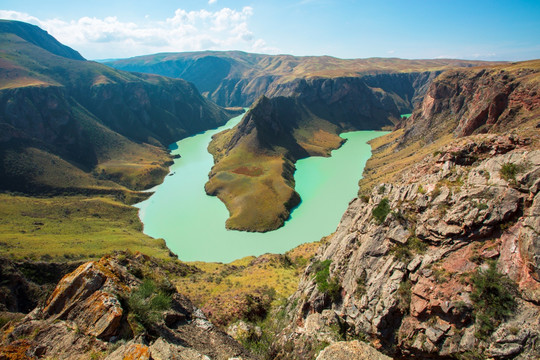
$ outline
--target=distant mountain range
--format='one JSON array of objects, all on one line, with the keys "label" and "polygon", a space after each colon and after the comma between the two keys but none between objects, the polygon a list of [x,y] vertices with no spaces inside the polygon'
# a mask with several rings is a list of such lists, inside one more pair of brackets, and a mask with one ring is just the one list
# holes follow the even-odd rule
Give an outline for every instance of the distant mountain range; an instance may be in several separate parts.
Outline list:
[{"label": "distant mountain range", "polygon": [[[417,73],[441,71],[451,68],[486,65],[491,63],[486,62],[448,59],[424,60],[406,60],[394,58],[340,59],[328,56],[312,56],[300,57],[289,55],[268,55],[248,53],[239,51],[205,51],[201,52],[166,53],[142,56],[105,62],[108,65],[121,70],[156,74],[176,78],[181,78],[194,83],[200,92],[221,106],[249,106],[262,95],[270,97],[288,95],[291,87],[288,83],[293,83],[299,79],[321,79],[362,77],[368,79],[374,75],[394,73]],[[410,98],[407,106],[411,107]]]}]

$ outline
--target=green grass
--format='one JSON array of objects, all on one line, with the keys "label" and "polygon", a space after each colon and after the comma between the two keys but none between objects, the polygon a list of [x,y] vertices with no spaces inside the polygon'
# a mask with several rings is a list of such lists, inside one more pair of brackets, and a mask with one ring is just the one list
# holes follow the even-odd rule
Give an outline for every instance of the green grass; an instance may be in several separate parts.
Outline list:
[{"label": "green grass", "polygon": [[127,301],[129,310],[132,316],[147,329],[156,323],[161,319],[162,312],[170,308],[171,302],[171,295],[160,289],[158,287],[155,282],[149,279],[145,279],[139,287],[131,292]]},{"label": "green grass", "polygon": [[133,251],[140,251],[152,256],[168,257],[169,252],[162,239],[154,239],[142,233],[142,226],[137,215],[138,209],[124,204],[110,197],[94,197],[74,196],[43,198],[37,198],[0,194],[0,254],[12,258],[21,259],[66,261],[64,260],[97,258],[116,250],[129,249]]},{"label": "green grass", "polygon": [[521,167],[520,166],[513,163],[506,163],[502,164],[501,168],[499,171],[500,176],[504,179],[509,182],[515,182],[516,178],[516,175],[521,171]]}]

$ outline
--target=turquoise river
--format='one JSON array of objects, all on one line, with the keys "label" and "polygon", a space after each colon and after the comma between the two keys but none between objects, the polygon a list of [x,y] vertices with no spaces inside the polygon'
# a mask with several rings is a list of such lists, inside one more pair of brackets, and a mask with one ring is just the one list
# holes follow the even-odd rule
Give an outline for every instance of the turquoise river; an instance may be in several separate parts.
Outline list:
[{"label": "turquoise river", "polygon": [[241,120],[242,115],[232,119],[224,126],[181,140],[172,146],[172,154],[180,154],[182,158],[176,159],[163,183],[150,190],[155,192],[149,199],[136,205],[140,209],[139,215],[144,225],[144,232],[152,237],[165,239],[168,247],[184,261],[228,262],[250,255],[257,256],[266,253],[283,253],[303,243],[317,241],[335,231],[341,217],[350,202],[356,195],[360,179],[366,162],[371,155],[371,148],[366,142],[381,135],[385,132],[373,131],[360,131],[341,134],[347,141],[340,149],[334,150],[329,158],[315,157],[299,160],[296,164],[295,180],[296,188],[302,199],[301,204],[292,211],[290,218],[281,229],[265,233],[252,233],[227,230],[224,224],[229,215],[226,207],[218,198],[205,195],[204,186],[213,163],[213,158],[206,150],[212,135],[235,125]]}]

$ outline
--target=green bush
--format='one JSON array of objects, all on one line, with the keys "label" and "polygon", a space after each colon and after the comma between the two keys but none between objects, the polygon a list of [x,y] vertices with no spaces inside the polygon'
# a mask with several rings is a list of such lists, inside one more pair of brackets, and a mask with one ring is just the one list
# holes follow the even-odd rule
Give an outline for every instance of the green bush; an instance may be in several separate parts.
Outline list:
[{"label": "green bush", "polygon": [[388,198],[383,198],[379,203],[372,211],[372,215],[376,220],[379,224],[382,224],[391,210]]},{"label": "green bush", "polygon": [[521,168],[517,165],[512,163],[504,163],[499,171],[500,176],[507,181],[512,182],[516,180],[516,175],[520,172]]},{"label": "green bush", "polygon": [[504,318],[512,314],[515,310],[517,305],[514,296],[516,292],[516,286],[511,280],[496,270],[496,263],[492,261],[489,265],[488,269],[484,271],[479,269],[471,278],[473,285],[473,291],[471,295],[476,316],[476,320],[479,327],[477,331],[476,336],[481,339],[486,339],[496,328]]},{"label": "green bush", "polygon": [[329,277],[329,267],[331,263],[331,260],[327,259],[329,260],[319,261],[315,262],[313,266],[313,270],[315,274],[315,282],[318,284],[319,290],[323,291],[319,288],[322,286],[326,286],[327,285],[327,281]]},{"label": "green bush", "polygon": [[138,288],[132,291],[128,299],[128,304],[130,312],[132,313],[136,320],[146,328],[150,327],[161,319],[162,312],[170,308],[171,300],[171,296],[157,287],[154,281],[147,279],[145,279]]},{"label": "green bush", "polygon": [[338,301],[341,295],[341,287],[338,281],[334,278],[330,278],[329,269],[330,263],[331,265],[331,260],[324,260],[326,261],[318,262],[314,263],[313,269],[315,273],[315,281],[317,285],[319,291],[328,295],[329,295],[333,302]]},{"label": "green bush", "polygon": [[427,249],[428,245],[421,240],[415,236],[411,236],[405,244],[397,243],[390,249],[390,253],[394,255],[397,260],[404,262],[411,260],[415,254],[423,254]]},{"label": "green bush", "polygon": [[398,301],[398,307],[401,311],[403,313],[408,313],[409,311],[411,301],[412,289],[411,291],[412,285],[409,279],[408,281],[401,282],[399,287],[397,291]]}]

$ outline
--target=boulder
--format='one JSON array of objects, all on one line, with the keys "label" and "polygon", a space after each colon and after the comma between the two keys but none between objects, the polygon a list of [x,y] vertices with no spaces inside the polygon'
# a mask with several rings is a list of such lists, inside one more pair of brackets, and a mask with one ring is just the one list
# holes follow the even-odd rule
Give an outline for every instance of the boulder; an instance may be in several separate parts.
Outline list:
[{"label": "boulder", "polygon": [[328,346],[320,352],[316,359],[317,360],[349,360],[353,359],[360,360],[391,360],[391,358],[383,354],[367,344],[354,340],[356,341],[344,342],[337,342]]}]

